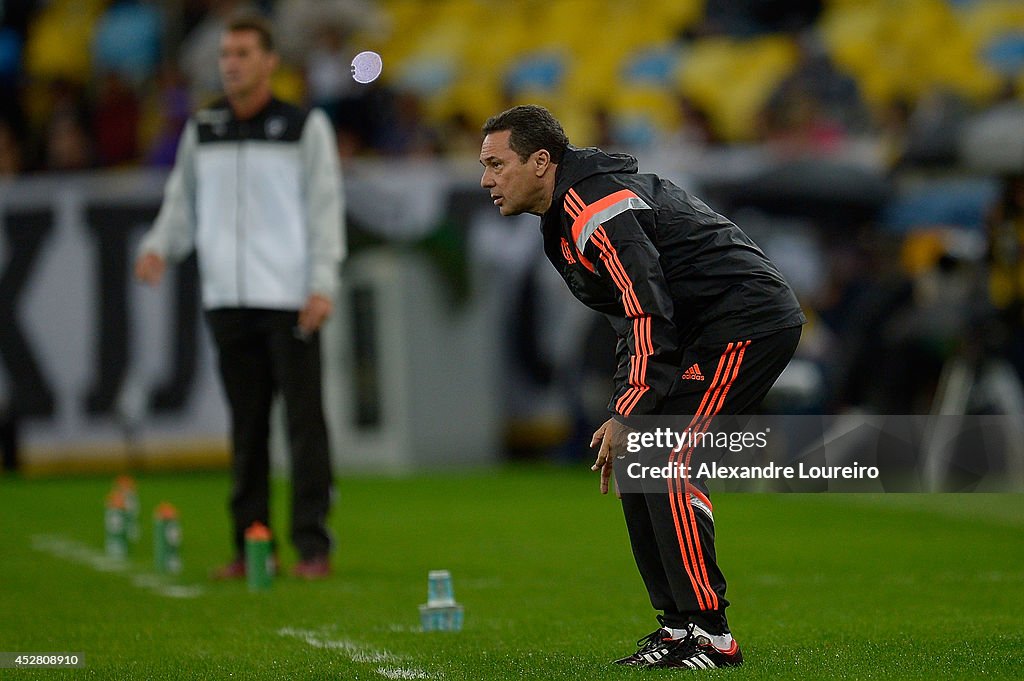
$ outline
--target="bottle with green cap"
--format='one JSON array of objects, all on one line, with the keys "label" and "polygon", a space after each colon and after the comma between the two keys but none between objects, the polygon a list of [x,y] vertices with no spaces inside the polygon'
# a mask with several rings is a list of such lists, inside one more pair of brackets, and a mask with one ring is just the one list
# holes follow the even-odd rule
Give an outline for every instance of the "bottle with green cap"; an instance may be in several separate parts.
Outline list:
[{"label": "bottle with green cap", "polygon": [[273,580],[274,566],[272,554],[272,537],[270,529],[265,525],[257,521],[252,524],[245,532],[245,554],[247,583],[250,591],[262,591],[270,588]]}]

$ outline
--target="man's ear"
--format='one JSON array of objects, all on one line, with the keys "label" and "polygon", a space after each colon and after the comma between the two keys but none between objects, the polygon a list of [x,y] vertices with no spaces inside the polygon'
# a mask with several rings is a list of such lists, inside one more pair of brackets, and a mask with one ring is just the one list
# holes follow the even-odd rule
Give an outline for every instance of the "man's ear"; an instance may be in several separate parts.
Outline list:
[{"label": "man's ear", "polygon": [[545,149],[541,149],[533,154],[532,162],[533,162],[536,176],[542,177],[552,166],[550,153]]}]

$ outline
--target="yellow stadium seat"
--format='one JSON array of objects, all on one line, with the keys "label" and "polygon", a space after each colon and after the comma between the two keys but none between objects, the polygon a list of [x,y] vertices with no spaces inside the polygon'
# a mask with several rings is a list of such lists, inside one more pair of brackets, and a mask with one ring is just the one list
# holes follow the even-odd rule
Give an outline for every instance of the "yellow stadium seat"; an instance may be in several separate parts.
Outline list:
[{"label": "yellow stadium seat", "polygon": [[91,74],[91,41],[96,22],[106,4],[106,0],[59,0],[50,4],[38,15],[30,27],[25,50],[26,71],[33,78],[47,80],[62,78],[85,85]]},{"label": "yellow stadium seat", "polygon": [[750,139],[755,133],[757,116],[775,87],[792,68],[797,58],[796,46],[789,38],[770,36],[747,41],[738,41],[726,38],[711,38],[697,41],[683,59],[679,77],[680,90],[709,114],[716,129],[727,140],[737,141]]},{"label": "yellow stadium seat", "polygon": [[986,0],[967,4],[960,12],[960,27],[977,44],[982,44],[996,36],[1011,31],[1024,31],[1024,3],[1019,0]]}]

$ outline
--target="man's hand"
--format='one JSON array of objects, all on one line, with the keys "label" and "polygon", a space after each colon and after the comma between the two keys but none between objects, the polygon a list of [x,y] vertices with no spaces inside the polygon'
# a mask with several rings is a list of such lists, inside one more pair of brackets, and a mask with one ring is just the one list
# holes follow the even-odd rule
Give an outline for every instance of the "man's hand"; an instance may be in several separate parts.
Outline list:
[{"label": "man's hand", "polygon": [[310,335],[319,330],[332,311],[332,304],[331,300],[322,295],[314,293],[309,296],[305,305],[299,314],[298,325],[301,332],[306,335]]},{"label": "man's hand", "polygon": [[136,261],[134,269],[135,277],[142,282],[154,286],[160,282],[166,269],[166,263],[164,257],[152,252],[146,252],[139,257]]},{"label": "man's hand", "polygon": [[600,471],[600,494],[607,494],[609,487],[609,480],[612,474],[614,457],[626,454],[626,436],[632,429],[611,417],[592,436],[591,448],[601,445],[595,462],[592,467],[592,471]]}]

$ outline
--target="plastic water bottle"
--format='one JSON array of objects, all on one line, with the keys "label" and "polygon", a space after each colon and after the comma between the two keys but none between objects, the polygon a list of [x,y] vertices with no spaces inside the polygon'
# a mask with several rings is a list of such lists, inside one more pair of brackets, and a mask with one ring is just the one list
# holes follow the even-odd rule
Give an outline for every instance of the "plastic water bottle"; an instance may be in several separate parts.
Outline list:
[{"label": "plastic water bottle", "polygon": [[272,537],[270,529],[261,523],[255,522],[245,531],[245,553],[247,582],[250,591],[261,591],[269,589],[272,585],[274,569],[272,554]]},{"label": "plastic water bottle", "polygon": [[433,570],[428,573],[428,604],[433,605],[449,605],[455,603],[451,575],[448,570]]},{"label": "plastic water bottle", "polygon": [[120,475],[115,479],[114,489],[122,493],[124,501],[125,511],[126,533],[128,541],[133,544],[139,542],[140,532],[140,504],[135,480],[130,475]]},{"label": "plastic water bottle", "polygon": [[128,553],[127,516],[123,494],[115,489],[107,495],[104,520],[105,532],[105,550],[107,555],[113,558],[120,559],[126,558]]},{"label": "plastic water bottle", "polygon": [[164,574],[179,574],[182,567],[180,552],[181,544],[181,531],[177,508],[167,502],[161,502],[154,511],[154,556],[156,572]]},{"label": "plastic water bottle", "polygon": [[460,631],[463,623],[463,606],[455,602],[451,573],[447,570],[433,570],[428,573],[428,602],[419,606],[422,630],[427,631]]}]

